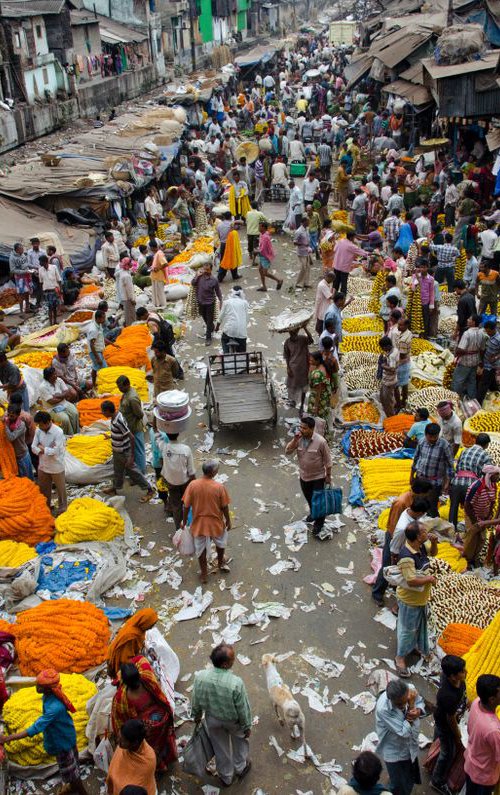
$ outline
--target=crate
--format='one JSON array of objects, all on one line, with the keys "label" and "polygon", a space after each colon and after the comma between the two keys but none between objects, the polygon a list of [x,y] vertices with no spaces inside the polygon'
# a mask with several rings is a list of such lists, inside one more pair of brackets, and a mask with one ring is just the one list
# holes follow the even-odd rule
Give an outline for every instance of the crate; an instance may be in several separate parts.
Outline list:
[{"label": "crate", "polygon": [[307,168],[306,163],[292,162],[290,165],[290,176],[293,177],[297,176],[301,177],[305,176]]}]

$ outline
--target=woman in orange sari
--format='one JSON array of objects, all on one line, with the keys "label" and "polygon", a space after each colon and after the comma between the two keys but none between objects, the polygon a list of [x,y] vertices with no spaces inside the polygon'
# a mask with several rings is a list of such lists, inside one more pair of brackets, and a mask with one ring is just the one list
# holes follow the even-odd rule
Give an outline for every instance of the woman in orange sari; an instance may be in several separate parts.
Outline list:
[{"label": "woman in orange sari", "polygon": [[163,771],[177,759],[177,750],[172,709],[168,700],[162,691],[151,666],[144,656],[135,656],[130,662],[122,664],[117,679],[117,691],[112,701],[111,718],[114,735],[118,738],[122,727],[128,720],[135,719],[143,721],[146,731],[146,740],[156,753],[157,761],[157,771]]},{"label": "woman in orange sari", "polygon": [[144,645],[146,631],[154,626],[158,620],[158,616],[155,610],[149,608],[145,608],[138,611],[130,618],[125,623],[120,629],[109,647],[108,654],[108,670],[109,676],[113,679],[118,675],[121,665],[128,662],[141,653]]}]

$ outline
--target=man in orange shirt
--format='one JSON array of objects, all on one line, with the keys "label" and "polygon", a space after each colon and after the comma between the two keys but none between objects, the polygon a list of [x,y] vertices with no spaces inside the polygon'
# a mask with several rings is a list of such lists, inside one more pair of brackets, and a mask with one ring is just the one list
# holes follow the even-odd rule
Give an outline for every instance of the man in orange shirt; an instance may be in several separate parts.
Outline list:
[{"label": "man in orange shirt", "polygon": [[392,504],[390,509],[382,554],[382,563],[375,582],[372,588],[372,596],[378,607],[384,607],[384,595],[388,585],[383,573],[384,567],[391,565],[392,560],[391,556],[390,547],[391,541],[398,521],[403,512],[410,507],[415,497],[425,497],[429,490],[429,484],[417,478],[412,485],[410,490],[400,495]]},{"label": "man in orange shirt", "polygon": [[224,486],[215,480],[218,470],[218,462],[213,460],[205,462],[202,466],[203,476],[189,483],[183,496],[183,517],[181,528],[186,526],[190,507],[192,509],[191,530],[194,541],[195,553],[199,560],[201,582],[206,583],[208,579],[208,555],[212,539],[216,545],[218,569],[222,572],[230,572],[223,552],[227,545],[227,534],[231,527],[229,508],[230,498]]}]

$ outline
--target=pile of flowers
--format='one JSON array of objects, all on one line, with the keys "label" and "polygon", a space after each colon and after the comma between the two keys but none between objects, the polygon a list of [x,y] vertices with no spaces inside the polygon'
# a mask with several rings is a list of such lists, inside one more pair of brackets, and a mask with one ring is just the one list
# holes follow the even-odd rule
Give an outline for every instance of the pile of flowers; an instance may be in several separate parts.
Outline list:
[{"label": "pile of flowers", "polygon": [[[77,745],[79,752],[87,747],[86,729],[89,718],[86,707],[87,702],[97,693],[97,686],[80,674],[61,674],[61,685],[65,694],[77,711],[71,714],[75,727],[77,738]],[[42,713],[42,695],[37,692],[35,687],[25,687],[14,693],[5,704],[3,710],[3,718],[6,724],[8,733],[19,733],[28,728]],[[6,747],[9,760],[21,766],[44,765],[53,763],[54,759],[45,752],[43,745],[43,734],[34,737],[16,741],[9,743]]]},{"label": "pile of flowers", "polygon": [[10,477],[9,479],[0,481],[0,539],[8,539],[16,541],[22,541],[31,545],[50,540],[54,530],[54,519],[38,486],[28,478]]},{"label": "pile of flowers", "polygon": [[83,323],[88,321],[93,318],[94,312],[90,310],[77,310],[71,314],[68,318],[66,322],[71,323]]},{"label": "pile of flowers", "polygon": [[214,253],[213,237],[209,236],[201,236],[193,242],[193,244],[177,255],[169,262],[169,266],[173,266],[180,263],[186,263],[194,256],[192,255],[201,253],[211,255]]},{"label": "pile of flowers", "polygon": [[366,401],[356,401],[347,403],[342,407],[341,411],[344,422],[377,423],[380,421],[380,413],[373,403]]},{"label": "pile of flowers", "polygon": [[68,438],[66,444],[67,451],[81,462],[88,466],[94,466],[105,463],[111,458],[112,454],[111,441],[102,434],[95,435],[77,434]]},{"label": "pile of flowers", "polygon": [[464,428],[474,434],[482,432],[490,433],[488,432],[499,433],[500,431],[500,412],[492,411],[486,411],[480,410],[466,421]]},{"label": "pile of flowers", "polygon": [[391,417],[386,417],[383,422],[383,427],[385,431],[392,433],[405,433],[410,429],[414,422],[414,416],[407,414],[398,414]]},{"label": "pile of flowers", "polygon": [[22,542],[17,542],[8,540],[0,541],[0,567],[16,568],[37,557],[37,553],[34,548]]},{"label": "pile of flowers", "polygon": [[383,331],[383,323],[381,319],[370,315],[364,315],[362,316],[358,316],[346,318],[342,321],[342,328],[348,333],[369,332],[380,332],[381,335]]},{"label": "pile of flowers", "polygon": [[79,293],[79,298],[80,298],[86,295],[92,294],[96,292],[99,292],[100,288],[94,284],[88,284],[81,287]]},{"label": "pile of flowers", "polygon": [[32,351],[34,352],[29,352],[16,356],[14,360],[15,364],[19,366],[23,364],[34,368],[41,369],[51,366],[54,355],[52,352],[46,351]]},{"label": "pile of flowers", "polygon": [[446,628],[438,640],[438,643],[445,653],[463,657],[483,634],[484,630],[470,624],[454,623],[449,623]]},{"label": "pile of flowers", "polygon": [[53,668],[60,672],[70,672],[81,673],[104,662],[110,637],[110,630],[108,620],[102,610],[90,603],[64,599],[45,601],[31,609],[19,613],[13,629],[20,670],[23,676],[34,676],[44,669]]},{"label": "pile of flowers", "polygon": [[150,332],[145,324],[139,324],[125,327],[120,334],[113,345],[106,346],[104,350],[104,357],[108,366],[117,366],[124,365],[136,368],[145,367],[148,371],[151,366],[146,350],[151,344],[152,338]]},{"label": "pile of flowers", "polygon": [[384,500],[392,496],[398,496],[409,489],[410,475],[412,462],[408,460],[400,460],[396,462],[390,458],[381,458],[379,459],[361,459],[359,465],[364,493],[367,500]]},{"label": "pile of flowers", "polygon": [[390,433],[373,430],[357,429],[350,434],[350,446],[349,455],[355,458],[363,458],[375,456],[401,448],[404,441],[404,433]]},{"label": "pile of flowers", "polygon": [[449,542],[438,542],[438,548],[436,557],[447,562],[452,570],[458,572],[463,573],[467,568],[467,560],[461,555],[460,551]]},{"label": "pile of flowers", "polygon": [[107,542],[124,533],[124,520],[115,509],[96,499],[89,497],[82,497],[72,501],[67,510],[58,516],[55,521],[55,543],[60,544],[71,544],[86,541],[96,541]]},{"label": "pile of flowers", "polygon": [[[112,401],[116,408],[118,408],[120,402],[121,396],[120,394],[112,394],[105,397],[93,398],[87,398],[83,399],[76,404],[79,415],[80,426],[84,427],[88,426],[97,421],[104,420],[101,410],[101,405],[104,399]],[[115,384],[115,391],[117,388]]]},{"label": "pile of flowers", "polygon": [[500,675],[500,648],[499,644],[500,622],[500,611],[498,611],[495,617],[468,652],[463,656],[466,662],[467,670],[466,686],[467,692],[467,699],[471,701],[476,697],[476,683],[479,676],[485,674]]},{"label": "pile of flowers", "polygon": [[132,386],[138,393],[141,400],[146,401],[149,399],[149,392],[145,374],[142,370],[126,366],[111,366],[100,370],[97,375],[97,390],[100,395],[107,394],[116,394],[117,390],[116,382],[119,376],[123,375],[128,377]]}]

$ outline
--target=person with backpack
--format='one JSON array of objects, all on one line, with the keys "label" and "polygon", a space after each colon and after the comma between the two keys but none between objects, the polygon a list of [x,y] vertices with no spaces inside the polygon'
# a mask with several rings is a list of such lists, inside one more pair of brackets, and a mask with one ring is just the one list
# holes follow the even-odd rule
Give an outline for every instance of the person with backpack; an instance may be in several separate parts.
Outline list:
[{"label": "person with backpack", "polygon": [[141,322],[146,323],[153,337],[151,347],[153,350],[158,343],[165,347],[166,354],[175,358],[177,366],[177,373],[176,377],[179,381],[184,379],[184,374],[180,362],[176,359],[174,347],[175,339],[174,331],[171,323],[162,317],[156,312],[150,311],[145,307],[139,307],[136,311],[136,319]]},{"label": "person with backpack", "polygon": [[496,501],[498,484],[500,477],[500,468],[492,465],[484,465],[481,476],[472,482],[467,491],[464,502],[465,525],[466,529],[463,554],[469,563],[473,564],[482,548],[484,543],[484,529],[493,524],[498,517],[498,513],[494,516],[494,509]]}]

